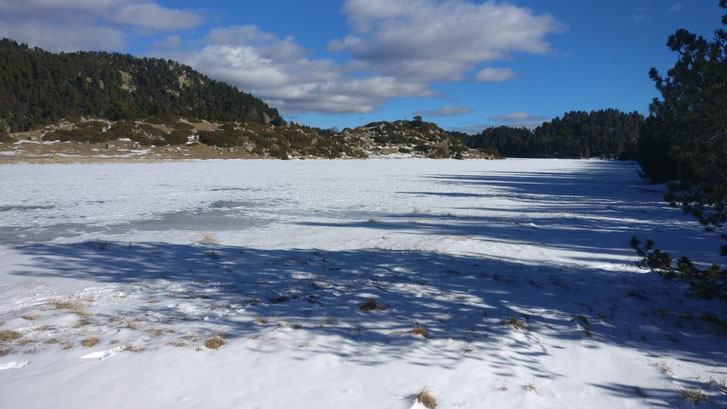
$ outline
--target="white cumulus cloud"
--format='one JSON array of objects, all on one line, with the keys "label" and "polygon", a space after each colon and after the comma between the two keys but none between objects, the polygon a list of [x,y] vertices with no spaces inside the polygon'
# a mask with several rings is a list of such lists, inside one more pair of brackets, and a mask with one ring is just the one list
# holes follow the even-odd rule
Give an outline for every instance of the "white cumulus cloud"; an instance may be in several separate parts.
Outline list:
[{"label": "white cumulus cloud", "polygon": [[523,112],[513,112],[511,113],[494,115],[488,116],[488,121],[498,122],[502,122],[510,124],[541,123],[549,118],[545,116],[535,115]]},{"label": "white cumulus cloud", "polygon": [[[559,30],[559,23],[550,15],[539,15],[526,8],[490,1],[479,3],[469,0],[347,0],[343,8],[352,31],[346,37],[329,42],[328,51],[349,53],[350,60],[343,63],[314,58],[290,37],[283,38],[267,33],[252,25],[217,28],[207,35],[203,49],[173,56],[217,79],[231,83],[262,98],[285,113],[369,113],[393,98],[436,95],[431,86],[434,82],[474,81],[503,81],[515,75],[510,68],[481,68],[485,64],[507,57],[516,52],[546,54],[552,49],[544,37]],[[445,107],[437,112],[428,112],[440,116],[464,114],[464,107]]]},{"label": "white cumulus cloud", "polygon": [[478,72],[475,76],[474,79],[479,82],[500,82],[512,78],[515,74],[513,70],[508,68],[498,68],[486,67]]},{"label": "white cumulus cloud", "polygon": [[360,68],[366,68],[383,75],[432,82],[446,82],[463,80],[465,74],[482,63],[500,59],[514,52],[522,52],[534,54],[546,54],[552,49],[545,38],[547,34],[559,31],[561,25],[550,15],[538,15],[526,8],[490,1],[482,3],[460,0],[347,0],[343,9],[354,32],[342,40],[333,41],[328,45],[331,51],[347,50]]},{"label": "white cumulus cloud", "polygon": [[204,17],[197,11],[164,7],[153,1],[133,0],[0,0],[0,35],[16,40],[53,51],[100,50],[122,50],[125,46],[125,40],[130,34],[127,29],[132,28],[148,33],[178,30],[194,27],[204,23]]},{"label": "white cumulus cloud", "polygon": [[402,81],[389,77],[376,75],[357,77],[352,76],[340,65],[325,59],[312,59],[306,50],[289,37],[281,39],[272,34],[263,32],[254,26],[235,26],[213,30],[206,38],[207,44],[199,50],[186,53],[178,53],[170,55],[216,79],[230,83],[265,100],[285,113],[323,112],[328,113],[367,113],[384,104],[391,98],[406,96],[425,96],[434,94],[426,84]]}]

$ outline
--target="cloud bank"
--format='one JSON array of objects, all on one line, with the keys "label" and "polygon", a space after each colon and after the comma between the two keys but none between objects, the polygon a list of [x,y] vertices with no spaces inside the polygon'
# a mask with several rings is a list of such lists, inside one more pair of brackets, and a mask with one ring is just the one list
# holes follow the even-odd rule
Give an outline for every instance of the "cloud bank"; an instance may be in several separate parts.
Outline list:
[{"label": "cloud bank", "polygon": [[447,117],[463,115],[472,112],[472,108],[468,107],[447,106],[441,107],[435,110],[425,110],[418,111],[414,114],[425,117]]},{"label": "cloud bank", "polygon": [[[437,94],[430,86],[434,83],[470,80],[481,82],[504,81],[516,75],[512,69],[480,66],[504,58],[515,52],[546,54],[551,50],[544,36],[559,30],[559,24],[550,15],[536,15],[528,9],[494,2],[477,3],[463,0],[348,0],[343,7],[351,32],[343,39],[330,41],[328,51],[348,54],[351,60],[342,64],[325,59],[315,59],[291,37],[281,38],[252,25],[221,28],[210,32],[202,49],[176,57],[213,77],[229,82],[262,98],[285,113],[369,113],[393,98],[431,96]],[[452,116],[464,112],[446,111],[428,112],[429,116]]]},{"label": "cloud bank", "polygon": [[498,122],[502,122],[510,124],[518,124],[527,123],[542,122],[548,119],[548,117],[529,114],[524,112],[515,112],[511,113],[498,115],[493,115],[488,118],[488,121]]},{"label": "cloud bank", "polygon": [[[547,14],[538,15],[529,9],[493,1],[477,2],[473,0],[347,0],[341,8],[350,28],[347,35],[328,44],[329,51],[338,54],[336,61],[314,56],[292,38],[269,33],[254,25],[220,27],[209,30],[204,37],[185,43],[179,32],[205,24],[205,19],[198,11],[166,7],[152,0],[0,0],[0,35],[54,51],[93,50],[123,51],[128,41],[150,35],[166,34],[163,38],[147,44],[156,56],[176,59],[197,69],[213,78],[227,82],[260,97],[286,114],[307,113],[369,113],[395,98],[437,96],[434,84],[464,81],[489,82],[506,81],[517,74],[509,67],[493,68],[491,63],[508,59],[513,53],[546,54],[552,50],[545,36],[559,30],[559,23]],[[450,116],[465,113],[461,107],[444,107],[440,110],[427,112],[428,116]]]},{"label": "cloud bank", "polygon": [[205,20],[202,15],[193,10],[168,8],[151,1],[127,0],[0,0],[0,37],[7,37],[52,51],[103,50],[122,50],[126,45],[125,37],[129,36],[129,28],[140,32],[151,33],[185,29],[201,25]]}]

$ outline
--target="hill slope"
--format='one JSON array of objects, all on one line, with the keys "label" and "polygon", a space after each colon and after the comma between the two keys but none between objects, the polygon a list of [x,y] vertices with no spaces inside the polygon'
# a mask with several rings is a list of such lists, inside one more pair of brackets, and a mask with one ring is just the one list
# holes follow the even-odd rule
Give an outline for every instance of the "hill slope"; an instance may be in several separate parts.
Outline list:
[{"label": "hill slope", "polygon": [[0,44],[0,126],[10,131],[26,131],[37,125],[55,122],[63,117],[92,115],[114,119],[131,119],[155,116],[180,116],[219,121],[240,121],[275,124],[285,123],[277,110],[266,105],[263,101],[222,82],[214,81],[189,67],[170,60],[134,57],[117,53],[96,52],[52,53],[37,48],[33,49],[8,39],[1,39]]},{"label": "hill slope", "polygon": [[26,132],[16,132],[6,135],[0,132],[0,163],[35,161],[69,161],[107,159],[111,160],[126,159],[257,158],[327,158],[408,157],[449,158],[500,158],[495,150],[470,150],[460,141],[434,123],[415,121],[378,122],[340,132],[304,126],[292,122],[277,126],[248,122],[220,122],[176,120],[167,122],[152,118],[142,121],[116,121],[82,118],[71,122],[67,119]]}]

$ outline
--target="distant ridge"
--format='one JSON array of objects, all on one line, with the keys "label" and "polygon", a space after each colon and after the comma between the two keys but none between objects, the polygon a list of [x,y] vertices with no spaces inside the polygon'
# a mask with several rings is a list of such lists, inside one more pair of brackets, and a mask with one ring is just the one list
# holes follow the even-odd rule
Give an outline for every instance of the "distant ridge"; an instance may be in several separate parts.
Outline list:
[{"label": "distant ridge", "polygon": [[152,58],[138,58],[127,54],[100,52],[53,53],[3,38],[0,42],[0,127],[12,132],[29,130],[38,125],[52,123],[64,117],[95,116],[116,119],[137,119],[151,117],[178,117],[195,118],[212,121],[233,121],[280,125],[285,122],[276,109],[270,107],[261,100],[230,85],[211,79],[189,67],[171,60]]}]

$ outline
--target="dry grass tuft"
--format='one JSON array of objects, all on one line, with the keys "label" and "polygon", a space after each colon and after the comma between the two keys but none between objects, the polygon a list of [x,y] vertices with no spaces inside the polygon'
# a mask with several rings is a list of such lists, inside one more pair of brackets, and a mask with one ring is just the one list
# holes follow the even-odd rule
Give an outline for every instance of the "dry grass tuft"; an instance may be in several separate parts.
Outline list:
[{"label": "dry grass tuft", "polygon": [[17,341],[17,345],[23,346],[32,345],[38,342],[38,340],[25,338]]},{"label": "dry grass tuft", "polygon": [[263,317],[257,317],[255,320],[256,323],[261,324],[267,324],[271,321],[267,318]]},{"label": "dry grass tuft", "polygon": [[299,323],[290,322],[288,323],[279,323],[278,326],[281,327],[285,327],[290,328],[295,330],[302,329],[303,327],[303,325]]},{"label": "dry grass tuft", "polygon": [[590,329],[590,324],[589,320],[585,316],[581,314],[578,314],[573,316],[570,320],[571,322],[576,321],[580,322],[581,325],[586,336],[591,337],[592,333]]},{"label": "dry grass tuft", "polygon": [[63,342],[65,343],[61,344],[61,348],[65,350],[72,348],[73,345],[69,342]]},{"label": "dry grass tuft", "polygon": [[100,342],[99,338],[95,337],[91,337],[82,341],[81,345],[84,347],[91,347],[98,344]]},{"label": "dry grass tuft", "polygon": [[119,327],[123,328],[132,329],[137,329],[138,324],[142,320],[135,318],[133,319],[123,319],[119,321]]},{"label": "dry grass tuft", "polygon": [[39,314],[27,314],[22,316],[23,319],[31,321],[41,318],[41,315]]},{"label": "dry grass tuft", "polygon": [[0,357],[8,355],[10,351],[9,349],[0,349]]},{"label": "dry grass tuft", "polygon": [[499,322],[501,326],[510,325],[513,329],[518,330],[527,330],[527,327],[524,322],[519,320],[516,316],[509,316]]},{"label": "dry grass tuft", "polygon": [[378,309],[383,310],[387,309],[386,308],[386,307],[382,305],[377,303],[377,299],[374,297],[370,297],[360,306],[360,310],[370,312],[368,311],[373,311]]},{"label": "dry grass tuft", "polygon": [[201,233],[200,236],[200,240],[202,243],[211,244],[215,244],[219,243],[219,241],[215,235],[211,233]]},{"label": "dry grass tuft", "polygon": [[437,406],[437,402],[433,395],[425,388],[418,392],[415,396],[417,401],[424,406],[429,409],[435,409]]},{"label": "dry grass tuft", "polygon": [[533,382],[531,382],[523,386],[526,390],[534,393],[539,394],[539,391]]},{"label": "dry grass tuft", "polygon": [[34,329],[34,331],[42,332],[45,331],[51,331],[55,329],[53,326],[49,325],[44,325]]},{"label": "dry grass tuft", "polygon": [[673,369],[664,361],[662,361],[657,364],[658,369],[664,374],[668,376],[673,377],[674,375]]},{"label": "dry grass tuft", "polygon": [[718,381],[714,378],[710,378],[709,383],[709,385],[715,387],[720,390],[723,394],[727,395],[727,380],[723,379],[722,381]]},{"label": "dry grass tuft", "polygon": [[420,335],[426,338],[430,338],[431,336],[429,332],[422,326],[418,323],[415,323],[415,325],[411,332],[414,336]]},{"label": "dry grass tuft", "polygon": [[186,343],[182,342],[170,342],[166,345],[168,345],[176,347],[182,347],[186,346]]},{"label": "dry grass tuft", "polygon": [[225,334],[220,333],[216,333],[213,337],[208,339],[205,343],[205,347],[206,347],[210,349],[217,349],[221,347],[221,346],[225,344],[226,336]]},{"label": "dry grass tuft", "polygon": [[323,320],[322,320],[319,325],[321,327],[325,327],[331,325],[339,325],[340,323],[340,321],[338,319],[334,318],[327,318]]},{"label": "dry grass tuft", "polygon": [[160,328],[152,328],[146,331],[148,333],[153,336],[158,337],[164,334],[164,330]]},{"label": "dry grass tuft", "polygon": [[76,323],[73,328],[75,329],[82,328],[91,324],[89,320],[85,319],[83,319]]},{"label": "dry grass tuft", "polygon": [[2,330],[4,331],[0,331],[0,342],[4,343],[7,342],[15,341],[21,338],[22,338],[22,334],[16,331],[10,330]]},{"label": "dry grass tuft", "polygon": [[69,310],[77,315],[81,318],[89,318],[90,314],[86,311],[85,311],[81,305],[66,301],[54,301],[49,304],[53,307],[58,310]]},{"label": "dry grass tuft", "polygon": [[131,344],[126,344],[121,348],[122,352],[134,352],[136,353],[144,351],[144,348],[139,346],[129,345]]},{"label": "dry grass tuft", "polygon": [[57,344],[60,342],[59,340],[55,338],[52,338],[47,340],[43,343],[50,345]]},{"label": "dry grass tuft", "polygon": [[681,397],[684,399],[688,399],[692,400],[696,404],[700,403],[698,402],[712,403],[709,397],[701,391],[686,389],[681,390]]}]

